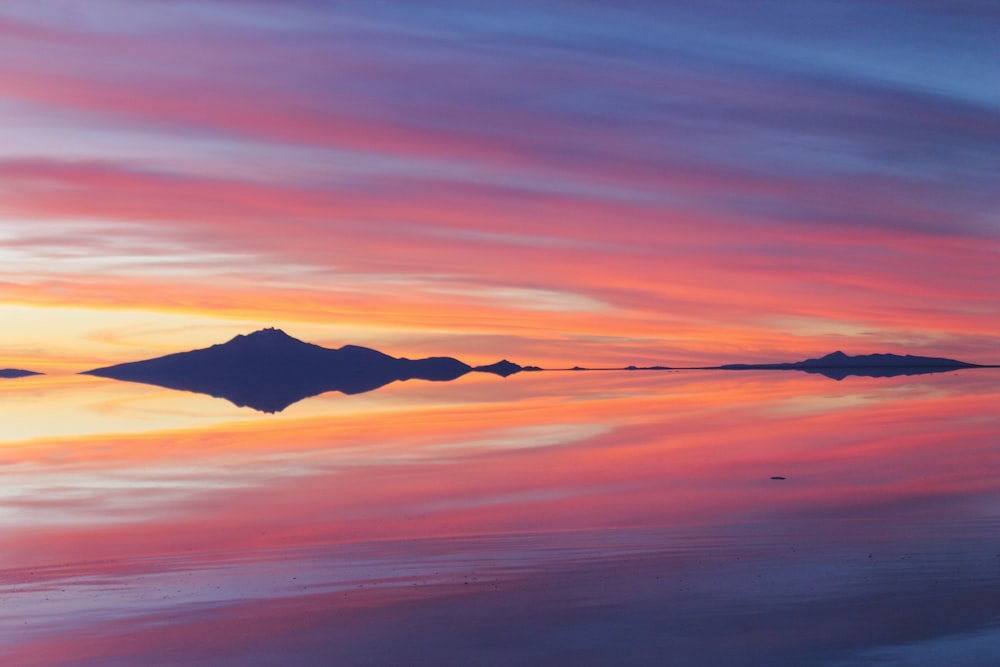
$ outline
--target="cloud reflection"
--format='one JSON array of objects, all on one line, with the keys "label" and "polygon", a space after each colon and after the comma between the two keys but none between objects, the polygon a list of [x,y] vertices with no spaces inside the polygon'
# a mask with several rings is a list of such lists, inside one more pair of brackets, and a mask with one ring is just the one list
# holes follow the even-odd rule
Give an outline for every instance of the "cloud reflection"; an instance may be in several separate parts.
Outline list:
[{"label": "cloud reflection", "polygon": [[[775,373],[557,374],[514,376],[507,381],[437,384],[432,402],[364,404],[359,411],[218,422],[154,432],[8,442],[0,451],[0,470],[12,476],[3,493],[2,597],[12,601],[0,619],[6,656],[26,664],[59,664],[76,660],[154,660],[183,647],[185,659],[241,660],[255,651],[274,656],[294,641],[296,659],[358,660],[377,638],[376,661],[396,662],[418,649],[449,664],[488,654],[500,662],[566,660],[580,650],[598,662],[623,646],[635,646],[635,662],[649,662],[671,642],[704,650],[710,637],[724,632],[728,640],[707,652],[704,664],[720,664],[759,642],[793,662],[817,659],[816,647],[839,642],[845,652],[912,636],[886,619],[947,633],[974,628],[1000,613],[986,583],[997,580],[989,543],[984,542],[1000,459],[996,453],[995,389],[988,369],[916,382],[907,378],[849,378],[842,383]],[[941,604],[956,611],[938,628]]]}]

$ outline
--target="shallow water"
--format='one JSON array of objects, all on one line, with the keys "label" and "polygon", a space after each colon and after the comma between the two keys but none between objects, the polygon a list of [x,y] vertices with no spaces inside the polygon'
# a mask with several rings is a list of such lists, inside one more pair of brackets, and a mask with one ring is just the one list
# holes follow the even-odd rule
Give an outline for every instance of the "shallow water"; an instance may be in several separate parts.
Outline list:
[{"label": "shallow water", "polygon": [[603,372],[468,376],[450,384],[409,381],[359,396],[328,394],[298,403],[278,415],[259,414],[209,397],[87,377],[27,378],[0,382],[0,661],[18,665],[300,664],[931,665],[994,664],[1000,644],[1000,371],[974,369],[931,376],[834,380],[793,372]]}]

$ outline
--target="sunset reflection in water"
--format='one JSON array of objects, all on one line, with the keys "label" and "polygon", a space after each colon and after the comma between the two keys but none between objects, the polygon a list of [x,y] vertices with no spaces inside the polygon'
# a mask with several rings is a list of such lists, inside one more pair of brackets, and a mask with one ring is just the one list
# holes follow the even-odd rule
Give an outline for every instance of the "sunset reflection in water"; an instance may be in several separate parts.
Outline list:
[{"label": "sunset reflection in water", "polygon": [[987,369],[915,378],[850,378],[841,382],[793,372],[559,372],[466,378],[447,384],[410,381],[357,397],[329,394],[298,403],[279,415],[262,415],[209,397],[89,378],[30,378],[0,385],[5,433],[0,449],[0,655],[7,664],[658,664],[669,658],[683,664],[849,664],[947,654],[971,659],[1000,650],[993,631],[1000,616],[1000,422],[996,371]]}]

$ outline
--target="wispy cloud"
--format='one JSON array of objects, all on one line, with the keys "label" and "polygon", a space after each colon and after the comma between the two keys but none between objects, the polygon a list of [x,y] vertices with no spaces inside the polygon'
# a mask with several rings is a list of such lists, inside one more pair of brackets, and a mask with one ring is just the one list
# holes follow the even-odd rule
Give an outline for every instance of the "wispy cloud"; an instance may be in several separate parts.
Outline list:
[{"label": "wispy cloud", "polygon": [[[531,337],[610,335],[633,341],[661,340],[664,349],[686,357],[694,337],[708,351],[740,339],[797,349],[823,344],[822,327],[775,332],[760,323],[804,318],[825,323],[831,337],[857,326],[885,333],[888,344],[926,331],[953,345],[967,333],[970,352],[981,351],[1000,314],[996,257],[1000,256],[995,175],[1000,169],[1000,106],[996,43],[984,26],[982,4],[816,2],[791,7],[716,1],[697,4],[507,3],[500,9],[459,2],[356,4],[191,2],[141,4],[105,0],[82,9],[9,2],[0,12],[0,110],[9,121],[0,126],[1,254],[18,287],[1,298],[60,303],[41,287],[72,273],[82,276],[66,305],[100,283],[105,306],[209,309],[246,316],[244,294],[257,293],[261,316],[292,319],[336,311],[361,323],[407,325],[419,311],[451,306],[419,321],[474,320]],[[292,276],[305,301],[286,301],[288,282],[273,289],[281,274]],[[385,293],[385,275],[407,280],[404,295]],[[139,294],[119,280],[124,276],[162,287]]]}]

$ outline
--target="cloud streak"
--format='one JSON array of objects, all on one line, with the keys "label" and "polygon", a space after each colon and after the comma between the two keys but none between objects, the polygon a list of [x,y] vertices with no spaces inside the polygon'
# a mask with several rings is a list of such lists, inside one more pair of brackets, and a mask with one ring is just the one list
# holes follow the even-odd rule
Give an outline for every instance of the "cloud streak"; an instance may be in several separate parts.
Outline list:
[{"label": "cloud streak", "polygon": [[[702,361],[721,347],[754,354],[763,346],[815,352],[848,330],[879,334],[888,347],[932,334],[931,351],[983,355],[996,343],[999,244],[994,176],[1000,168],[1000,102],[994,94],[996,45],[982,28],[978,5],[962,3],[945,16],[919,3],[812,3],[806,8],[767,7],[748,16],[740,3],[710,2],[693,9],[676,6],[511,3],[485,14],[469,3],[433,2],[417,13],[404,2],[365,7],[328,3],[256,3],[250,14],[227,2],[136,5],[111,1],[94,4],[85,17],[61,15],[16,2],[0,12],[0,109],[14,121],[0,128],[1,252],[10,273],[0,298],[13,303],[92,304],[99,284],[101,307],[175,310],[287,320],[334,317],[381,326],[427,323],[428,331],[516,332],[525,352],[555,337],[616,336],[607,358],[619,358],[641,341],[669,356]],[[772,331],[764,323],[805,319],[811,330]],[[63,281],[80,282],[59,299],[49,287]],[[290,288],[312,303],[287,299]]]}]

